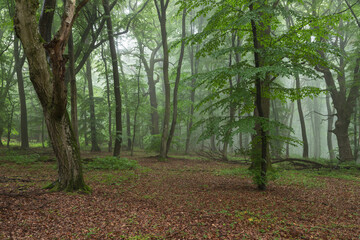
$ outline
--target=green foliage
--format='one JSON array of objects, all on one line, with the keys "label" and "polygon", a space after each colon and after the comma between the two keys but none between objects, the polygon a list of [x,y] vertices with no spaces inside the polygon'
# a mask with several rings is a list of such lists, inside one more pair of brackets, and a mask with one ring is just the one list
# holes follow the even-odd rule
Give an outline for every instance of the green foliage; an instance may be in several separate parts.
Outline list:
[{"label": "green foliage", "polygon": [[1,161],[1,163],[4,163],[9,162],[24,165],[32,164],[36,162],[42,161],[46,160],[38,154],[34,154],[20,155],[18,153],[11,151],[7,151],[6,156],[2,156],[0,157]]},{"label": "green foliage", "polygon": [[161,135],[159,134],[155,135],[148,135],[144,137],[144,147],[146,151],[151,152],[155,152],[159,151],[161,142]]},{"label": "green foliage", "polygon": [[223,169],[222,169],[216,172],[216,175],[223,176],[249,176],[250,173],[248,168],[240,167],[237,168]]},{"label": "green foliage", "polygon": [[101,158],[96,158],[92,161],[87,162],[84,166],[86,169],[90,169],[92,170],[96,169],[107,170],[130,170],[138,168],[139,165],[138,165],[137,161],[128,159],[126,158],[108,157],[105,157]]}]

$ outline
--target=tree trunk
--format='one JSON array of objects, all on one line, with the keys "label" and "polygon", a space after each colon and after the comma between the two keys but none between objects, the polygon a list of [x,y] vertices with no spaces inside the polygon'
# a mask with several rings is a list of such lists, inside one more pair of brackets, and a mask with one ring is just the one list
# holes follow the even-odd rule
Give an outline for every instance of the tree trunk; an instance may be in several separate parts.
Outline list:
[{"label": "tree trunk", "polygon": [[[255,78],[255,89],[256,93],[255,100],[255,116],[258,116],[258,121],[255,125],[256,134],[253,141],[252,154],[252,169],[256,172],[255,179],[259,190],[265,190],[267,183],[267,172],[271,166],[271,162],[269,154],[269,146],[268,133],[265,129],[265,121],[268,121],[270,114],[270,99],[264,96],[269,95],[269,84],[270,76],[267,72],[264,78],[258,75]],[[255,68],[261,68],[267,65],[263,56],[262,55],[265,47],[262,42],[262,39],[270,36],[270,26],[265,26],[263,21],[258,22],[253,19],[251,19],[252,34],[254,50],[254,60]],[[254,6],[252,2],[249,6],[249,11],[254,12]],[[264,17],[262,13],[258,13],[260,18]]]},{"label": "tree trunk", "polygon": [[29,148],[28,131],[28,127],[27,112],[26,100],[24,86],[24,82],[22,72],[22,68],[24,63],[24,59],[20,59],[20,54],[19,39],[15,36],[14,46],[14,50],[15,64],[17,78],[19,95],[20,101],[20,114],[21,116],[20,121],[21,129],[20,133],[21,139],[21,149],[25,149]]},{"label": "tree trunk", "polygon": [[92,152],[100,152],[101,150],[99,146],[98,147],[97,139],[96,122],[95,109],[94,96],[93,92],[92,73],[91,62],[90,57],[87,61],[86,68],[86,75],[88,84],[89,102],[90,122],[91,146],[92,144],[91,151]]},{"label": "tree trunk", "polygon": [[144,45],[140,37],[139,37],[135,35],[136,38],[138,43],[140,53],[140,57],[144,66],[145,71],[147,75],[148,83],[148,88],[150,103],[151,110],[150,114],[151,120],[150,131],[151,135],[157,135],[160,133],[159,128],[159,119],[157,99],[156,92],[156,83],[159,82],[154,80],[154,73],[155,63],[161,60],[159,59],[155,59],[156,54],[160,48],[162,44],[159,44],[152,50],[150,58],[148,63],[145,57]]},{"label": "tree trunk", "polygon": [[[299,117],[301,128],[302,137],[303,143],[303,158],[308,158],[309,156],[309,150],[307,136],[305,123],[304,116],[302,108],[301,99],[297,99],[297,105]],[[298,74],[295,75],[296,85],[296,89],[299,90],[300,90],[300,78]]]},{"label": "tree trunk", "polygon": [[[292,128],[293,121],[294,111],[294,102],[292,102],[291,105],[291,110],[289,122],[289,127]],[[289,145],[290,145],[288,141],[286,144],[286,153],[285,155],[287,159],[289,156]],[[287,137],[290,138],[291,134],[291,131],[288,131]]]},{"label": "tree trunk", "polygon": [[[177,68],[177,72],[173,94],[173,113],[171,125],[169,134],[166,145],[166,156],[168,154],[175,131],[175,129],[177,121],[177,112],[178,100],[177,95],[178,97],[178,91],[181,74],[181,71],[184,54],[185,45],[185,41],[182,41],[181,46],[179,59]],[[182,38],[183,40],[186,36],[186,7],[183,11],[182,20]]]},{"label": "tree trunk", "polygon": [[106,57],[105,56],[103,46],[101,48],[101,53],[102,59],[104,63],[105,72],[106,82],[106,92],[107,96],[108,114],[108,125],[109,123],[108,132],[109,136],[108,147],[108,152],[111,152],[112,150],[112,111],[110,97],[110,87],[108,70]]},{"label": "tree trunk", "polygon": [[110,13],[110,9],[108,0],[103,0],[102,2],[105,14],[107,19],[106,18],[108,37],[109,43],[112,62],[113,73],[114,83],[114,91],[116,108],[115,115],[115,122],[116,128],[115,143],[114,147],[113,156],[120,156],[122,139],[122,107],[120,87],[120,79],[119,74],[117,57],[115,44],[113,32],[112,22]]},{"label": "tree trunk", "polygon": [[68,47],[69,63],[69,74],[70,82],[71,102],[71,122],[75,137],[79,147],[80,147],[79,138],[78,128],[78,124],[77,95],[77,89],[76,80],[75,67],[74,50],[73,39],[72,30],[69,37]]},{"label": "tree trunk", "polygon": [[331,159],[335,159],[336,156],[335,155],[333,147],[332,138],[333,125],[334,119],[333,112],[332,108],[330,104],[330,97],[329,93],[326,93],[326,103],[328,114],[328,125],[327,138],[327,142],[329,154],[329,158]]},{"label": "tree trunk", "polygon": [[[189,54],[191,70],[191,75],[193,76],[191,82],[190,100],[191,102],[189,113],[189,118],[187,126],[186,140],[185,149],[185,154],[189,154],[190,146],[191,135],[191,131],[193,124],[194,110],[195,100],[196,82],[196,78],[194,75],[198,74],[199,68],[200,58],[195,58],[195,54],[198,52],[200,48],[200,44],[196,44],[196,53],[194,51],[194,46],[190,46],[189,49]],[[203,20],[203,17],[200,17],[198,29],[198,33],[202,31]],[[194,33],[194,28],[192,20],[190,23],[190,34],[193,35]],[[191,12],[190,11],[191,18],[193,17]],[[204,141],[202,141],[203,145]]]},{"label": "tree trunk", "polygon": [[[130,150],[132,149],[132,142],[131,131],[130,110],[128,94],[128,89],[127,85],[128,84],[123,84],[123,89],[125,100],[126,121],[126,126],[127,144],[127,149]],[[122,79],[123,83],[125,83],[126,78],[125,75],[120,55],[119,58],[119,62]]]},{"label": "tree trunk", "polygon": [[141,65],[141,59],[139,59],[139,70],[137,78],[137,104],[135,109],[134,118],[133,131],[132,142],[133,144],[131,146],[131,156],[133,156],[134,149],[135,137],[136,135],[137,119],[138,110],[140,106],[140,83]]},{"label": "tree trunk", "polygon": [[[44,47],[38,29],[36,12],[39,4],[37,0],[19,0],[15,2],[16,6],[16,14],[14,20],[15,30],[22,42],[25,54],[28,60],[31,81],[42,105],[46,123],[54,152],[58,163],[58,181],[50,186],[58,190],[75,191],[75,190],[90,191],[84,182],[79,149],[73,132],[68,114],[66,110],[67,100],[65,80],[65,65],[66,61],[63,57],[64,50],[67,42],[75,15],[75,1],[67,0],[65,6],[61,26],[59,30],[51,42],[46,45],[50,59],[52,72],[50,74],[50,67],[48,63]],[[47,25],[51,28],[51,23]]]},{"label": "tree trunk", "polygon": [[169,61],[168,44],[167,40],[166,21],[166,12],[169,0],[154,0],[160,24],[162,41],[163,51],[163,78],[164,82],[165,100],[165,105],[163,125],[161,140],[160,149],[160,160],[166,159],[167,147],[167,141],[169,133],[169,123],[171,111],[170,98],[170,92],[169,71],[168,73],[169,67]]}]

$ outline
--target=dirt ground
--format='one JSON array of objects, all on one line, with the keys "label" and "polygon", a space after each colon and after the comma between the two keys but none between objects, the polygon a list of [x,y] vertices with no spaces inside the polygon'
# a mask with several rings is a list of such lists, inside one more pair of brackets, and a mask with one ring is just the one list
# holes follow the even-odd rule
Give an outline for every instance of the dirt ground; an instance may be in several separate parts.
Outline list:
[{"label": "dirt ground", "polygon": [[[134,157],[142,167],[133,171],[111,171],[89,170],[85,171],[85,177],[93,192],[89,195],[59,192],[50,192],[41,188],[57,178],[54,162],[44,162],[26,165],[8,163],[0,165],[0,239],[360,239],[360,182],[326,177],[321,179],[324,185],[310,188],[295,184],[270,183],[267,191],[263,192],[257,190],[248,176],[217,175],[219,170],[239,167],[234,165],[209,161],[172,158],[167,162],[158,162],[155,157]],[[88,152],[83,157],[93,157]]]}]

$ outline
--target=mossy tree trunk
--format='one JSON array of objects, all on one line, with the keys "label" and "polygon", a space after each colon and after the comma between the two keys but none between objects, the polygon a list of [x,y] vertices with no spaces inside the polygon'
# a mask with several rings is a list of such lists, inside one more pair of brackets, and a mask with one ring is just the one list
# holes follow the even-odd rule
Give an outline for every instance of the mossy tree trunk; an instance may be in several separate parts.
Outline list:
[{"label": "mossy tree trunk", "polygon": [[[70,0],[66,1],[65,7],[60,29],[52,40],[44,46],[43,39],[40,35],[36,15],[39,4],[38,0],[16,0],[16,14],[14,20],[15,30],[23,45],[24,51],[28,60],[30,75],[30,79],[38,96],[42,106],[49,135],[58,165],[58,180],[51,186],[56,190],[74,191],[78,190],[83,191],[88,191],[89,189],[85,184],[83,178],[79,147],[72,129],[69,116],[66,110],[67,102],[67,89],[65,83],[65,66],[66,60],[63,55],[71,30],[76,14],[81,7],[75,8],[76,0]],[[50,59],[50,66],[47,60],[46,49]],[[84,1],[78,6],[82,6],[88,1]]]}]

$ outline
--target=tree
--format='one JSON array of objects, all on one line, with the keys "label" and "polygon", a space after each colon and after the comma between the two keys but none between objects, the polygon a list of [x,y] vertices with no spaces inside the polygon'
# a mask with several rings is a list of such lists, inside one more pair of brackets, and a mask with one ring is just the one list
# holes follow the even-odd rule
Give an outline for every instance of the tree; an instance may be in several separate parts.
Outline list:
[{"label": "tree", "polygon": [[21,148],[25,149],[29,148],[28,132],[27,113],[26,100],[25,96],[24,83],[22,68],[24,64],[25,57],[20,57],[20,53],[19,40],[15,35],[14,48],[15,66],[17,79],[18,83],[18,87],[20,102],[21,127],[20,135],[21,137]]},{"label": "tree", "polygon": [[110,52],[112,61],[114,83],[115,105],[116,103],[115,118],[116,131],[115,136],[115,142],[113,154],[115,157],[120,155],[122,139],[122,108],[120,88],[120,80],[118,66],[117,57],[114,38],[113,32],[112,21],[110,13],[110,8],[108,0],[103,0],[102,2],[104,10],[106,17],[107,30],[108,34],[108,39],[110,48]]},{"label": "tree", "polygon": [[91,151],[94,152],[100,152],[101,150],[99,146],[98,147],[97,136],[96,123],[95,108],[94,95],[93,91],[92,74],[91,59],[90,61],[90,57],[87,61],[86,66],[86,76],[88,84],[89,98],[89,104],[90,110],[89,108],[90,116],[90,123],[91,143]]},{"label": "tree", "polygon": [[160,147],[160,159],[162,160],[166,159],[167,149],[167,142],[169,134],[169,124],[171,111],[170,98],[170,93],[169,70],[169,58],[168,45],[166,25],[167,22],[166,13],[169,2],[169,0],[154,0],[160,24],[162,44],[163,50],[163,76],[165,96],[165,107],[163,125]]},{"label": "tree", "polygon": [[[346,55],[346,47],[351,44],[351,35],[349,31],[344,32],[344,29],[353,27],[351,22],[344,22],[344,20],[340,19],[334,33],[325,35],[318,39],[319,42],[326,43],[336,46],[339,50],[341,54],[332,54],[323,50],[318,50],[318,53],[321,58],[331,62],[334,58],[338,61],[339,65],[335,66],[334,65],[318,64],[315,68],[322,74],[336,111],[337,120],[335,122],[335,127],[332,131],[336,136],[339,149],[339,158],[341,162],[351,161],[355,161],[351,147],[349,135],[349,128],[351,117],[354,111],[355,103],[359,93],[360,85],[360,72],[359,74],[360,63],[359,52],[356,47],[356,54],[350,58]],[[312,14],[316,17],[320,14],[316,12],[316,7],[319,3],[313,0],[312,5]],[[352,59],[352,74],[347,68],[350,63],[347,59]],[[352,76],[352,80],[347,80]],[[343,3],[339,2],[340,7]],[[316,25],[317,29],[320,26]],[[336,71],[332,71],[334,68]],[[335,37],[330,37],[332,35]]]},{"label": "tree", "polygon": [[[58,180],[49,186],[57,190],[76,191],[89,191],[89,187],[84,182],[81,163],[79,147],[72,129],[70,119],[66,109],[67,103],[67,91],[65,83],[65,66],[66,60],[63,55],[70,33],[74,21],[81,7],[86,4],[87,0],[81,2],[77,8],[75,0],[69,0],[65,2],[63,16],[61,22],[61,26],[51,41],[44,45],[40,32],[42,32],[42,37],[47,35],[43,33],[51,32],[51,21],[47,23],[45,31],[39,31],[36,13],[40,3],[36,0],[20,0],[15,2],[16,12],[14,20],[15,30],[22,43],[29,66],[30,78],[42,106],[48,132],[57,161],[58,167]],[[50,62],[47,61],[46,52],[49,56]],[[42,20],[40,20],[40,27],[44,25]]]}]

